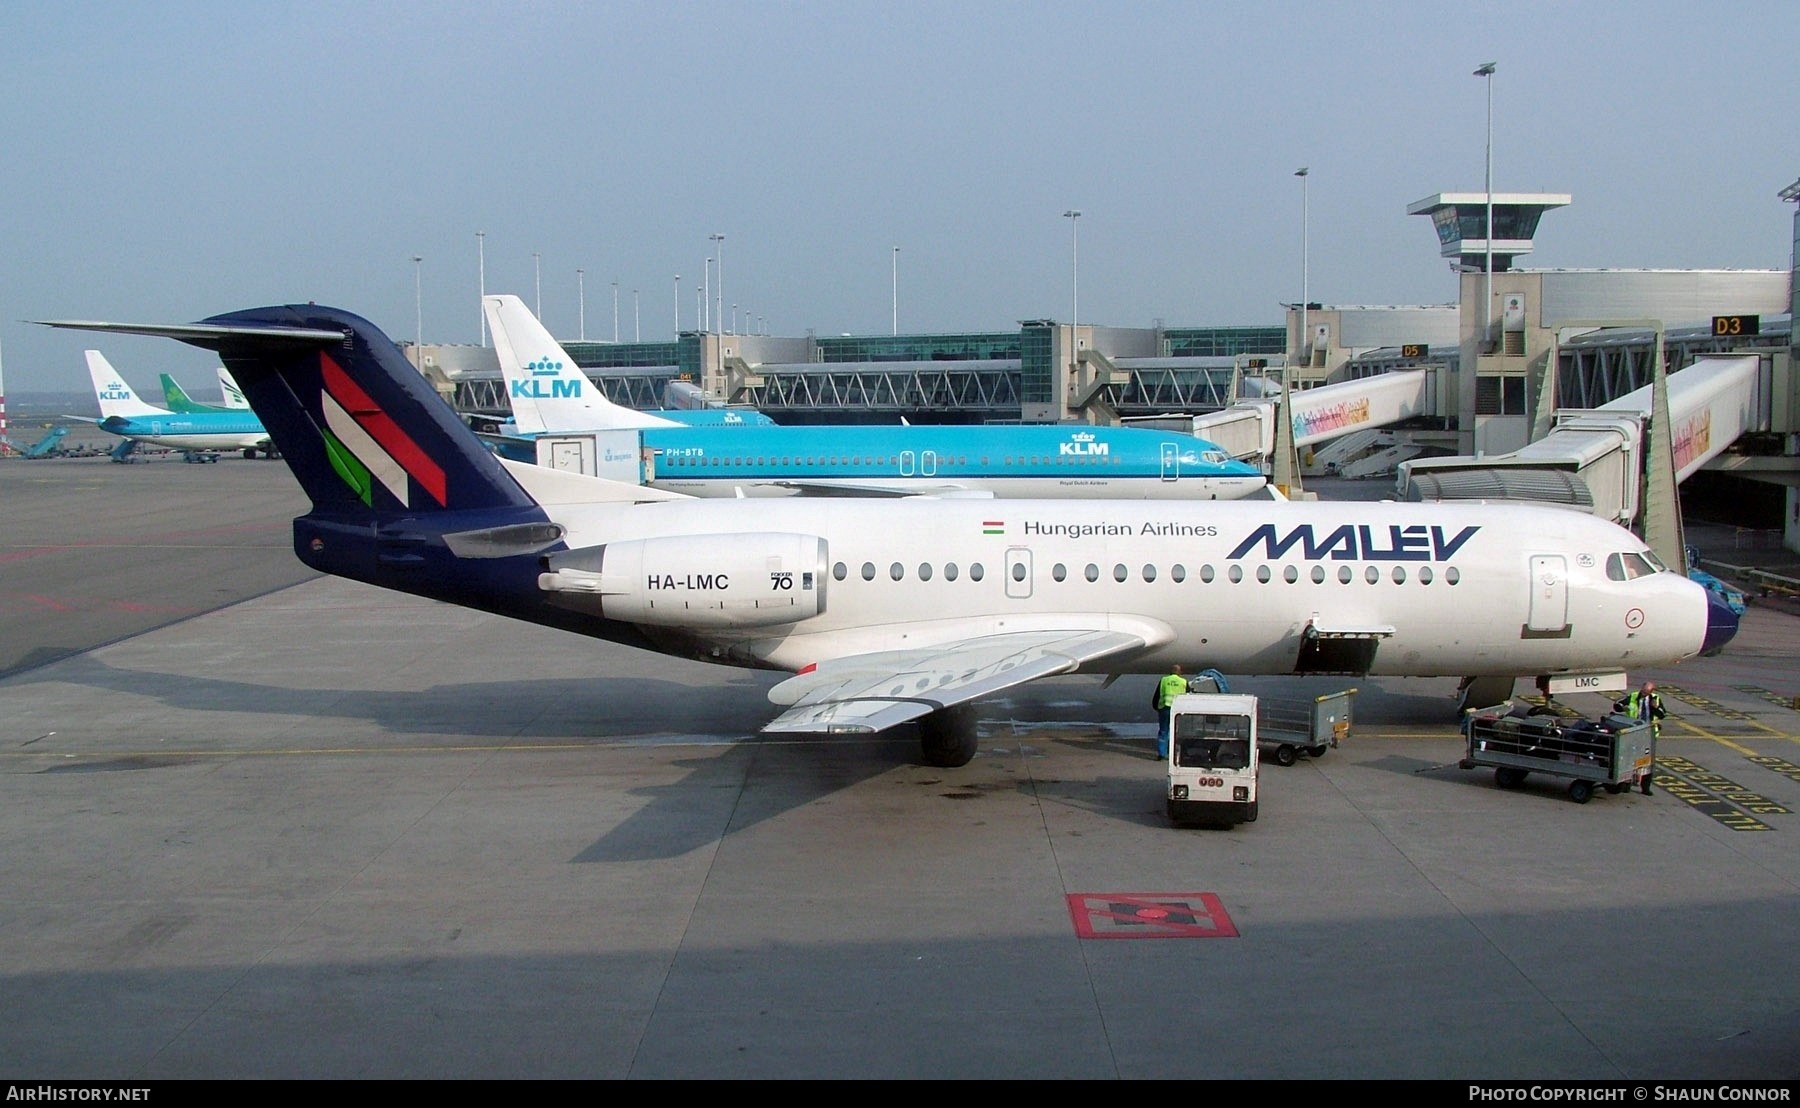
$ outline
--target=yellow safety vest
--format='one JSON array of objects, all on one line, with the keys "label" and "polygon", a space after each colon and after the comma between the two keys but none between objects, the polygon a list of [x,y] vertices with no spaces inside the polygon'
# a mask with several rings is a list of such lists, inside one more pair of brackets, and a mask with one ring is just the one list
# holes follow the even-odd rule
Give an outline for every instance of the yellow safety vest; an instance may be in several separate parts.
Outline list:
[{"label": "yellow safety vest", "polygon": [[1170,705],[1175,697],[1184,694],[1187,690],[1187,678],[1173,673],[1162,677],[1159,687],[1158,707],[1162,708]]}]

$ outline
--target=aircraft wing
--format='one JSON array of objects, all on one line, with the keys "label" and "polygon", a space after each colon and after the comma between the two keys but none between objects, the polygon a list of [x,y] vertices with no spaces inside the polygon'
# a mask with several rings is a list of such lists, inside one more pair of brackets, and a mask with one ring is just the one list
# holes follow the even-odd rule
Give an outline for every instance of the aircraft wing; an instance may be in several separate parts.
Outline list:
[{"label": "aircraft wing", "polygon": [[925,497],[993,499],[993,492],[986,490],[974,490],[961,486],[949,484],[926,486],[914,486],[903,489],[877,483],[869,484],[796,480],[778,480],[765,483],[777,487],[795,490],[803,496],[814,497],[850,497],[873,498]]},{"label": "aircraft wing", "polygon": [[765,732],[876,732],[944,708],[993,694],[1035,679],[1073,672],[1088,662],[1155,645],[1150,628],[1139,631],[1070,628],[1010,632],[976,636],[931,647],[856,655],[823,662],[771,688],[769,698],[773,703],[793,705],[761,729]]}]

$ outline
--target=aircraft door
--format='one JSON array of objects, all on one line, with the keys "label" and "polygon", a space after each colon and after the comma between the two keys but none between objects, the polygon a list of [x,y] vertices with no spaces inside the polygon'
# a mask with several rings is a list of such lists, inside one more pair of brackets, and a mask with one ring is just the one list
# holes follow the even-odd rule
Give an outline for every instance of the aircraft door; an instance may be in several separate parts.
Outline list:
[{"label": "aircraft door", "polygon": [[549,468],[578,473],[586,472],[590,469],[585,463],[583,444],[577,440],[559,440],[551,442],[550,461]]},{"label": "aircraft door", "polygon": [[1568,588],[1565,558],[1559,555],[1533,555],[1530,559],[1531,595],[1527,625],[1528,632],[1553,633],[1565,631],[1568,626]]},{"label": "aircraft door", "polygon": [[922,450],[920,457],[920,472],[922,476],[934,476],[936,471],[936,456],[934,450]]},{"label": "aircraft door", "polygon": [[1006,550],[1004,570],[1006,595],[1010,598],[1021,599],[1029,598],[1032,593],[1032,554],[1028,548],[1018,547],[1011,547]]},{"label": "aircraft door", "polygon": [[915,453],[910,450],[903,450],[899,456],[899,467],[900,475],[904,477],[912,477],[915,472]]},{"label": "aircraft door", "polygon": [[1178,444],[1165,442],[1161,444],[1161,480],[1166,482],[1178,480],[1180,469],[1180,457]]}]

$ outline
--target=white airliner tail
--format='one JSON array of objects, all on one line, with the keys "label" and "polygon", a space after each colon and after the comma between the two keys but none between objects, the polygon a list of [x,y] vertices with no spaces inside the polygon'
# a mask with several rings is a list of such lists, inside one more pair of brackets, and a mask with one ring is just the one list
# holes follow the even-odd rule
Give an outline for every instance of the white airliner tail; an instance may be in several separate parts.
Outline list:
[{"label": "white airliner tail", "polygon": [[491,330],[518,432],[526,434],[679,426],[676,422],[617,405],[606,398],[516,295],[489,295],[482,304]]},{"label": "white airliner tail", "polygon": [[88,349],[85,354],[102,419],[114,417],[131,417],[173,414],[167,409],[156,407],[139,398],[98,350]]},{"label": "white airliner tail", "polygon": [[226,368],[222,365],[216,368],[223,398],[222,406],[227,408],[248,410],[250,406],[241,389]]}]

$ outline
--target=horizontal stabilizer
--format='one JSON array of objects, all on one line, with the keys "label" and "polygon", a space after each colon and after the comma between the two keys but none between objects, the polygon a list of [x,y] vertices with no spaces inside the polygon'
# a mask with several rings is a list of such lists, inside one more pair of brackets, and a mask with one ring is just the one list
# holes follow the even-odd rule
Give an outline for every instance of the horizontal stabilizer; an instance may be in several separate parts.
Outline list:
[{"label": "horizontal stabilizer", "polygon": [[266,340],[316,345],[346,341],[349,332],[303,328],[237,325],[191,324],[133,324],[72,320],[43,320],[34,322],[56,328],[143,335],[172,338],[197,346],[212,349],[232,340]]}]

